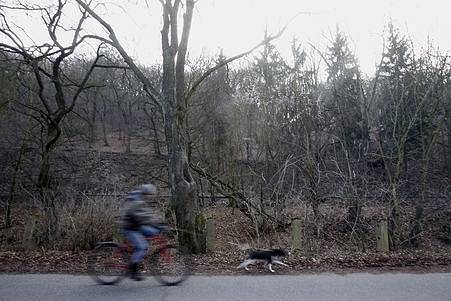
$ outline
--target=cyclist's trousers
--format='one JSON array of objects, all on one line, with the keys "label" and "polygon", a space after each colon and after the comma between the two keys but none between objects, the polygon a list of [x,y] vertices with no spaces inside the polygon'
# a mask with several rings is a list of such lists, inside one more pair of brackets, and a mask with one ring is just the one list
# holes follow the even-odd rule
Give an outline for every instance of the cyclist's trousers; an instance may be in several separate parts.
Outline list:
[{"label": "cyclist's trousers", "polygon": [[160,233],[160,230],[154,227],[150,226],[141,226],[138,231],[123,229],[123,233],[126,238],[131,244],[134,248],[130,261],[131,264],[139,263],[141,262],[149,247],[149,241],[144,238],[151,237],[156,235]]}]

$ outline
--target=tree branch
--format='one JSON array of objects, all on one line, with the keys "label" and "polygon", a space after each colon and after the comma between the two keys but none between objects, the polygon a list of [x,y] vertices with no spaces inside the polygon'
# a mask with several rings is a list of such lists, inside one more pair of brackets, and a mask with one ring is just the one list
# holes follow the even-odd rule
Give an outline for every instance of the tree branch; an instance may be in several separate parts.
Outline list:
[{"label": "tree branch", "polygon": [[92,35],[89,37],[103,41],[116,48],[119,52],[127,64],[132,70],[143,84],[145,90],[151,98],[160,108],[163,112],[165,110],[163,105],[160,93],[155,89],[149,80],[138,67],[122,46],[117,37],[115,33],[113,28],[101,17],[90,8],[88,4],[81,0],[74,0],[84,9],[95,19],[108,31],[110,40],[112,41],[108,41],[107,39]]},{"label": "tree branch", "polygon": [[104,56],[100,54],[101,47],[102,49],[102,45],[101,43],[98,47],[96,54],[98,54],[97,55],[95,59],[82,81],[74,95],[72,99],[72,103],[70,105],[66,110],[66,114],[73,110],[74,107],[77,99],[82,91],[86,88],[86,84],[89,79],[89,78],[93,71],[97,66],[97,63],[100,58]]},{"label": "tree branch", "polygon": [[189,103],[196,90],[201,83],[210,75],[222,67],[236,60],[248,55],[258,48],[280,37],[284,32],[288,26],[297,15],[291,19],[278,33],[272,36],[269,36],[254,46],[250,49],[246,51],[234,56],[219,63],[215,66],[208,70],[203,74],[201,75],[199,79],[195,81],[193,85],[186,94],[185,99],[185,103]]},{"label": "tree branch", "polygon": [[[211,175],[206,171],[200,167],[193,164],[189,162],[189,167],[194,171],[200,176],[206,179],[217,189],[225,196],[229,196],[233,199],[238,201],[240,205],[239,208],[248,218],[253,219],[252,213],[248,211],[250,207],[251,208],[272,221],[277,224],[285,227],[286,226],[272,216],[263,211],[263,208],[260,208],[247,199],[244,194],[236,190],[230,185]],[[226,188],[230,193],[223,192]]]}]

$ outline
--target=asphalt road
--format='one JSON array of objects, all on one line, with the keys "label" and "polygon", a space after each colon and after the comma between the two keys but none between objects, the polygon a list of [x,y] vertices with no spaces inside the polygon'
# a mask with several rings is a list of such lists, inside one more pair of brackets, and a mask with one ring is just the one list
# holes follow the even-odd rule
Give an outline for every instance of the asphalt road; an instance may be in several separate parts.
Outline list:
[{"label": "asphalt road", "polygon": [[173,287],[165,287],[158,284],[151,278],[141,282],[134,282],[128,279],[115,286],[104,286],[95,284],[88,276],[56,275],[43,274],[39,275],[0,275],[0,301],[65,300],[162,300],[207,301],[222,300],[256,300],[260,301],[269,300],[306,300],[310,301],[321,300],[347,301],[360,300],[370,301],[375,300],[446,301],[451,301],[451,273],[421,274],[411,274],[391,273],[379,274],[355,273],[346,275],[330,274],[320,274],[288,276],[279,275],[263,276],[194,276],[179,286]]}]

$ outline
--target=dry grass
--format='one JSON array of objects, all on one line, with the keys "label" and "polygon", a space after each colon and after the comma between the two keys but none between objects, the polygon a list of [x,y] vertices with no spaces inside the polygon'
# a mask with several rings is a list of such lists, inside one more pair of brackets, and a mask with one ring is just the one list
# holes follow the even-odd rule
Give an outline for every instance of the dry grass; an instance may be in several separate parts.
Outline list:
[{"label": "dry grass", "polygon": [[57,210],[57,229],[55,237],[55,248],[67,250],[88,250],[93,248],[96,242],[101,241],[112,240],[118,236],[117,217],[119,210],[119,203],[107,197],[102,197],[90,198],[86,197],[80,201],[71,201],[63,203]]},{"label": "dry grass", "polygon": [[[303,234],[304,247],[301,252],[295,253],[284,259],[286,263],[290,264],[290,268],[278,267],[278,273],[294,273],[314,271],[337,271],[353,269],[396,269],[405,268],[449,271],[450,263],[450,248],[440,237],[440,229],[439,224],[447,221],[445,212],[432,216],[427,222],[434,226],[427,227],[421,241],[423,245],[418,249],[407,249],[385,254],[376,252],[371,240],[374,226],[370,227],[367,236],[367,249],[363,252],[351,237],[349,232],[344,232],[338,225],[343,216],[342,210],[324,205],[321,209],[323,213],[322,230],[321,235],[315,235],[316,226],[310,212],[291,212],[295,217],[300,213],[307,217]],[[14,211],[14,228],[8,231],[15,234],[7,242],[5,229],[0,231],[0,272],[48,272],[85,273],[86,257],[89,253],[81,250],[91,248],[90,243],[99,240],[106,240],[115,235],[114,219],[118,205],[109,199],[97,199],[87,198],[82,202],[70,202],[59,208],[58,239],[52,249],[40,249],[23,252],[20,248],[20,236],[26,219],[25,215],[32,216],[37,211]],[[238,210],[223,206],[205,208],[205,217],[214,219],[216,227],[216,246],[213,252],[193,256],[194,272],[202,274],[228,274],[247,273],[235,268],[246,255],[247,251],[239,248],[247,244],[252,248],[269,248],[273,247],[290,248],[290,229],[284,232],[273,231],[263,234],[257,242],[253,223]],[[384,213],[384,207],[369,207],[364,210],[365,224],[370,225],[376,223],[379,215]],[[262,264],[251,268],[251,273],[268,273]]]}]

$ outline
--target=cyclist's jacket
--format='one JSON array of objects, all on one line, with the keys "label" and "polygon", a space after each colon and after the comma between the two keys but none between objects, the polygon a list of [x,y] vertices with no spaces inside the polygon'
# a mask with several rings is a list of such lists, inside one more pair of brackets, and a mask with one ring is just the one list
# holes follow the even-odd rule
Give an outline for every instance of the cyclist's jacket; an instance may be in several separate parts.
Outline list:
[{"label": "cyclist's jacket", "polygon": [[141,191],[133,191],[128,194],[125,200],[122,210],[121,217],[121,225],[123,229],[130,230],[138,230],[140,226],[146,225],[155,226],[162,222],[158,217],[158,216],[154,214],[150,207],[149,208],[143,198]]}]

